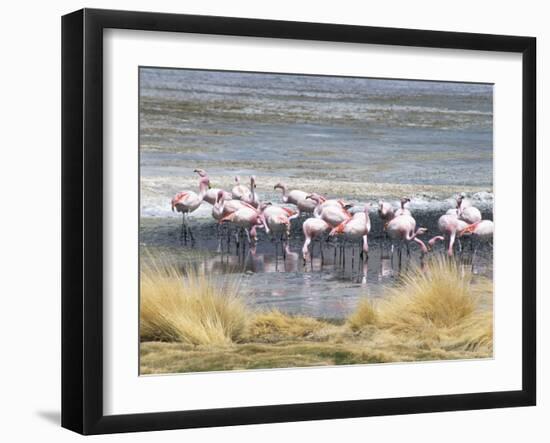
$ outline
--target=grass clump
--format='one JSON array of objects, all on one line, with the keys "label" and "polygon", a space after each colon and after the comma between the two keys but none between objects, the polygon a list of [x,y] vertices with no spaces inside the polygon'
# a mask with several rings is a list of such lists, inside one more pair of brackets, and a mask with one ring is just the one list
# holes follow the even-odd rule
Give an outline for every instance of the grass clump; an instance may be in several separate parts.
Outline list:
[{"label": "grass clump", "polygon": [[163,267],[152,264],[143,267],[141,273],[140,340],[145,341],[165,341],[196,345],[226,346],[239,341],[245,334],[251,312],[239,296],[239,286],[236,280],[227,280],[217,283],[192,267],[184,274],[173,266]]},{"label": "grass clump", "polygon": [[462,350],[466,351],[481,350],[492,355],[493,331],[492,302],[483,307],[484,297],[492,296],[492,284],[486,280],[474,283],[470,271],[447,258],[440,257],[434,259],[423,269],[418,268],[410,271],[404,275],[400,284],[388,289],[387,298],[374,303],[367,299],[362,300],[355,311],[348,319],[348,325],[352,331],[373,335],[373,329],[382,344],[401,343],[407,346],[428,350]]},{"label": "grass clump", "polygon": [[357,307],[353,313],[349,316],[347,322],[350,327],[353,331],[357,331],[367,326],[373,326],[377,324],[379,320],[378,312],[372,300],[365,298],[359,301],[359,303]]},{"label": "grass clump", "polygon": [[440,257],[430,261],[425,269],[417,268],[405,274],[401,283],[397,286],[388,290],[388,301],[381,306],[380,313],[380,322],[397,330],[408,331],[413,331],[427,327],[445,328],[454,326],[466,319],[476,310],[477,300],[472,291],[472,274],[452,260]]},{"label": "grass clump", "polygon": [[273,310],[265,312],[261,312],[256,315],[252,321],[249,329],[248,338],[253,341],[264,342],[275,342],[287,339],[304,339],[310,337],[315,333],[318,332],[325,327],[325,323],[311,317],[292,316],[281,312],[277,310]]}]

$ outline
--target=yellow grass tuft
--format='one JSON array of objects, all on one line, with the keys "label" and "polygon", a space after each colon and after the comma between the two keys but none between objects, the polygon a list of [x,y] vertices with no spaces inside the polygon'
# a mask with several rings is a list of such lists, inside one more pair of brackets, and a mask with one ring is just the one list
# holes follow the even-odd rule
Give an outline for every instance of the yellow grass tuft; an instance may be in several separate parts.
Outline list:
[{"label": "yellow grass tuft", "polygon": [[226,280],[218,283],[208,278],[204,273],[192,269],[184,274],[172,266],[162,266],[152,263],[142,268],[141,277],[140,337],[142,341],[150,340],[179,342],[194,345],[224,346],[239,341],[246,331],[250,314],[245,304],[239,296],[239,286],[236,280]]},{"label": "yellow grass tuft", "polygon": [[325,327],[324,323],[313,318],[287,315],[277,310],[273,310],[265,312],[260,312],[254,318],[249,329],[248,338],[255,341],[264,342],[274,342],[286,339],[299,339],[308,338]]},{"label": "yellow grass tuft", "polygon": [[353,331],[357,331],[366,326],[375,325],[379,322],[379,316],[376,308],[372,300],[365,298],[360,300],[357,307],[353,313],[348,317],[348,324]]},{"label": "yellow grass tuft", "polygon": [[468,317],[475,311],[478,301],[472,290],[472,276],[470,272],[452,260],[440,256],[429,262],[425,269],[416,268],[404,275],[401,284],[388,290],[388,301],[381,304],[379,314],[381,323],[394,329],[405,331],[421,329],[430,326],[438,328],[453,327]]},{"label": "yellow grass tuft", "polygon": [[482,350],[492,354],[493,332],[492,306],[481,306],[492,298],[492,283],[485,279],[473,284],[471,272],[454,261],[443,257],[433,258],[424,269],[414,269],[404,275],[400,284],[387,290],[387,299],[380,300],[375,303],[367,299],[362,300],[355,311],[348,319],[347,324],[353,332],[362,331],[367,335],[377,331],[377,338],[388,344],[397,342],[426,349],[435,349],[473,351]]}]

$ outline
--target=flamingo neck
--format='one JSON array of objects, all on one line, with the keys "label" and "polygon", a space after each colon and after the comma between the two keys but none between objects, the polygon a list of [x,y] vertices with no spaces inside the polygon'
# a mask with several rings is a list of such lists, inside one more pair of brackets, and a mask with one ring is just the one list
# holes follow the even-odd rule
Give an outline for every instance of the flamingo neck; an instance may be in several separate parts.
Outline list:
[{"label": "flamingo neck", "polygon": [[251,201],[254,202],[256,201],[256,196],[254,188],[254,184],[252,181],[250,184],[251,197]]},{"label": "flamingo neck", "polygon": [[217,209],[218,209],[221,214],[223,214],[225,204],[225,200],[222,196],[222,198],[218,198],[217,202],[216,200],[216,205],[215,205]]},{"label": "flamingo neck", "polygon": [[437,241],[444,241],[445,239],[443,236],[439,235],[438,236],[432,237],[428,242],[428,244],[431,246],[429,247],[433,247]]},{"label": "flamingo neck", "polygon": [[368,242],[367,235],[364,235],[363,238],[363,251],[366,253],[368,253]]},{"label": "flamingo neck", "polygon": [[392,220],[395,216],[393,209],[394,208],[385,208],[383,212],[382,210],[382,217],[386,222],[386,223]]},{"label": "flamingo neck", "polygon": [[282,196],[283,200],[284,203],[288,203],[288,187],[285,185],[283,184],[279,186],[281,188],[283,192]]},{"label": "flamingo neck", "polygon": [[415,231],[417,232],[412,233],[412,231],[408,231],[406,237],[404,238],[408,241],[414,240],[420,233],[420,228]]},{"label": "flamingo neck", "polygon": [[454,244],[456,237],[456,231],[453,231],[450,236],[449,240],[448,251],[447,250],[448,256],[452,256],[453,254],[453,250]]},{"label": "flamingo neck", "polygon": [[202,201],[204,198],[208,189],[208,181],[204,179],[201,179],[199,186],[199,193],[198,195],[200,200]]},{"label": "flamingo neck", "polygon": [[414,238],[413,241],[414,241],[420,245],[422,253],[422,256],[428,253],[428,250],[424,242],[418,238]]}]

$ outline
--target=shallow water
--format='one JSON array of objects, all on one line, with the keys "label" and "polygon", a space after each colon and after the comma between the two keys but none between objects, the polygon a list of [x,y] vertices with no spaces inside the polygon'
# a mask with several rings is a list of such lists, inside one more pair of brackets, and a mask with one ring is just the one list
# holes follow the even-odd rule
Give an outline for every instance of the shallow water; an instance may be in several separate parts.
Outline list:
[{"label": "shallow water", "polygon": [[[294,220],[287,252],[283,251],[282,244],[259,230],[257,246],[251,249],[244,237],[239,237],[240,245],[236,244],[235,237],[236,231],[225,224],[218,235],[217,225],[213,222],[198,222],[193,225],[194,243],[189,238],[186,243],[181,236],[180,224],[175,219],[144,219],[141,225],[140,238],[141,247],[153,256],[159,255],[183,269],[188,266],[195,266],[213,276],[232,275],[240,280],[241,287],[250,305],[264,309],[275,308],[294,314],[337,319],[345,317],[356,307],[359,298],[366,296],[374,298],[384,296],[384,288],[398,281],[403,272],[421,265],[420,251],[416,244],[410,244],[410,257],[403,247],[400,263],[397,246],[391,259],[390,243],[382,233],[380,224],[373,213],[373,229],[369,235],[369,255],[363,261],[360,257],[360,245],[347,243],[343,249],[338,241],[313,241],[313,260],[304,263],[301,253],[304,238],[300,227],[303,219]],[[473,265],[474,273],[490,277],[492,272],[492,245],[480,243]],[[436,231],[437,216],[434,212],[416,216],[417,222],[430,230],[423,240],[427,241]],[[467,268],[472,267],[471,239],[466,239],[462,241],[463,253],[457,255]],[[441,243],[431,254],[444,254]],[[483,218],[490,218],[490,214],[486,213]]]}]

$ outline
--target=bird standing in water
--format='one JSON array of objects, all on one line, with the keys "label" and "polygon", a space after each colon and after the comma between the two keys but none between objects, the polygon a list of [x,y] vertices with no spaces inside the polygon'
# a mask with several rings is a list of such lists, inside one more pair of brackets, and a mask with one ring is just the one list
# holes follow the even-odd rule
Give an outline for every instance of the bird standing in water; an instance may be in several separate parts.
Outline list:
[{"label": "bird standing in water", "polygon": [[219,191],[223,191],[225,199],[231,199],[231,193],[221,189],[217,188],[211,188],[210,184],[211,185],[209,177],[207,173],[204,169],[195,169],[194,172],[198,173],[200,178],[206,178],[207,180],[208,189],[204,197],[204,201],[212,205],[216,203]]},{"label": "bird standing in water", "polygon": [[367,238],[371,228],[371,223],[369,213],[370,203],[365,205],[364,211],[355,213],[352,218],[343,222],[331,230],[330,235],[342,235],[347,240],[352,241],[362,239],[362,250],[360,255],[361,259],[368,254],[368,238]]},{"label": "bird standing in water", "polygon": [[448,256],[452,256],[454,253],[454,245],[455,241],[460,234],[460,231],[469,225],[463,220],[459,219],[457,215],[452,213],[448,213],[441,216],[438,221],[438,228],[442,235],[432,237],[428,242],[430,249],[432,249],[437,242],[447,240],[447,252]]},{"label": "bird standing in water", "polygon": [[[330,230],[331,226],[327,222],[320,218],[312,217],[305,220],[302,227],[305,239],[302,249],[302,254],[304,262],[305,263],[308,257],[312,257],[313,254],[309,252],[309,246],[313,239],[320,238],[325,233]],[[320,242],[320,249],[321,259],[323,262],[323,253],[322,242]],[[313,251],[313,244],[312,249]]]},{"label": "bird standing in water", "polygon": [[282,199],[284,203],[288,203],[293,204],[298,207],[298,212],[292,216],[291,216],[290,220],[297,218],[303,213],[313,213],[314,210],[317,204],[317,202],[311,199],[307,199],[308,193],[304,191],[298,190],[294,190],[288,191],[288,187],[285,183],[279,182],[274,187],[274,189],[281,189],[283,192]]},{"label": "bird standing in water", "polygon": [[423,241],[416,237],[427,232],[427,229],[422,227],[416,229],[416,221],[411,215],[400,215],[389,221],[386,228],[388,235],[392,241],[391,250],[392,259],[393,259],[394,245],[394,241],[399,241],[399,258],[401,264],[402,246],[403,242],[407,247],[407,252],[410,256],[409,243],[412,241],[416,242],[420,247],[422,252],[422,256],[428,252],[427,248]]},{"label": "bird standing in water", "polygon": [[[198,194],[192,191],[183,191],[178,193],[172,198],[171,203],[172,211],[182,213],[182,235],[186,243],[188,234],[193,242],[194,241],[194,237],[188,222],[188,215],[196,210],[201,204],[208,189],[208,177],[201,177],[199,181],[199,192]],[[198,170],[193,171],[198,173]]]},{"label": "bird standing in water", "polygon": [[240,178],[239,176],[235,176],[235,185],[232,189],[231,194],[232,192],[232,198],[238,200],[249,200],[251,197],[250,193],[250,189],[246,186],[240,183]]}]

